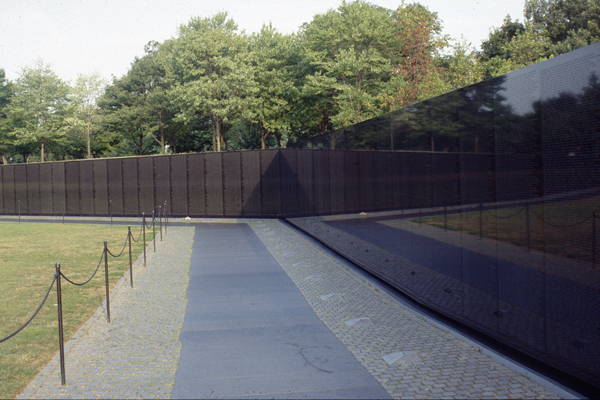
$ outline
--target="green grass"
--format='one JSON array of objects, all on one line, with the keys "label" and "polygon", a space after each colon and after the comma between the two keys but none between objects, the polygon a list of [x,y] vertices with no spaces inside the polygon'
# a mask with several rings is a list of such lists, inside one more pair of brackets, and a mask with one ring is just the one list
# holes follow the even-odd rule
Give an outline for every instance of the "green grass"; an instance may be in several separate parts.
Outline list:
[{"label": "green grass", "polygon": [[[109,250],[116,255],[120,252],[127,236],[127,227],[95,225],[12,223],[0,223],[0,338],[4,338],[20,327],[36,310],[52,282],[55,272],[55,263],[59,261],[64,275],[76,282],[86,281],[95,270],[103,250],[103,241],[107,240]],[[35,319],[22,331],[14,337],[0,344],[0,398],[15,398],[58,351],[56,283],[46,302]],[[72,285],[62,279],[63,318],[65,342],[88,320],[105,298],[104,260],[99,271],[89,284],[82,286]],[[109,280],[111,289],[129,268],[128,248],[119,258],[109,257]],[[139,243],[132,242],[132,259],[136,259],[143,250],[141,239]],[[131,226],[134,239],[139,233],[139,226]],[[146,242],[152,241],[152,232],[146,231]]]},{"label": "green grass", "polygon": [[[474,211],[448,215],[446,219],[446,228],[450,230],[461,231],[469,234],[491,238],[521,246],[527,246],[532,249],[586,261],[593,261],[593,231],[591,214],[596,210],[596,241],[595,245],[596,257],[596,262],[600,262],[600,197],[594,197],[583,199],[529,206],[529,213],[523,206],[494,210]],[[428,224],[436,227],[445,228],[444,215],[432,217],[425,217],[421,219],[421,223]],[[419,222],[417,218],[412,222]]]}]

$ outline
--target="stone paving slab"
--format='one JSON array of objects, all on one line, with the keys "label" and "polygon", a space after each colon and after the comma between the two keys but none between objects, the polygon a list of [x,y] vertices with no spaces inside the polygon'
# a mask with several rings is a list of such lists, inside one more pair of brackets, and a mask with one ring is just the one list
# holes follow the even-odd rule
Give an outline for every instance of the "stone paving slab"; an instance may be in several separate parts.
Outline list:
[{"label": "stone paving slab", "polygon": [[[275,260],[255,233],[247,224],[207,224],[197,228],[194,240],[188,292],[188,308],[181,334],[182,350],[174,386],[171,394],[172,398],[237,398],[266,396],[272,398],[337,398],[344,393],[351,398],[390,398],[380,385],[327,328],[315,314],[289,277]],[[249,254],[242,271],[239,254]]]},{"label": "stone paving slab", "polygon": [[181,347],[179,336],[184,319],[186,302],[185,293],[189,277],[190,259],[194,227],[170,227],[162,242],[158,241],[155,254],[151,242],[147,252],[147,267],[143,268],[143,256],[138,259],[134,267],[134,288],[129,287],[128,272],[111,292],[111,324],[106,321],[104,307],[100,308],[65,345],[66,386],[61,386],[59,356],[55,356],[18,398],[168,398],[171,394]]},{"label": "stone paving slab", "polygon": [[446,332],[441,330],[399,305],[348,270],[341,264],[317,248],[297,233],[277,220],[250,221],[251,226],[278,262],[292,279],[315,312],[327,326],[394,398],[560,398],[557,394],[541,386],[527,377],[512,370]]}]

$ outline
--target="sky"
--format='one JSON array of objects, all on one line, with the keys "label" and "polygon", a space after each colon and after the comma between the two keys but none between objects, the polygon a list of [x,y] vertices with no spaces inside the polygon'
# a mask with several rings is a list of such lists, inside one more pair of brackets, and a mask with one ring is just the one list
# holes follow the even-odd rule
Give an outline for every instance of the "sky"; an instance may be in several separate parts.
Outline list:
[{"label": "sky", "polygon": [[[98,73],[109,81],[126,73],[135,57],[143,56],[144,45],[150,41],[162,42],[176,35],[177,27],[188,22],[193,16],[208,17],[224,10],[247,33],[259,31],[263,24],[271,23],[278,31],[286,34],[296,32],[303,23],[310,22],[315,14],[321,14],[338,7],[342,0],[284,0],[197,0],[193,1],[179,0],[0,0],[0,68],[4,69],[9,80],[15,81],[23,67],[32,66],[40,60],[49,65],[62,80],[74,82],[78,74]],[[509,14],[514,19],[523,20],[523,7],[525,0],[462,0],[458,1],[440,0],[419,0],[418,2],[437,13],[443,24],[444,33],[455,39],[464,40],[476,49],[487,38],[491,27],[500,27],[505,16]],[[370,3],[396,10],[403,0],[371,0]]]}]

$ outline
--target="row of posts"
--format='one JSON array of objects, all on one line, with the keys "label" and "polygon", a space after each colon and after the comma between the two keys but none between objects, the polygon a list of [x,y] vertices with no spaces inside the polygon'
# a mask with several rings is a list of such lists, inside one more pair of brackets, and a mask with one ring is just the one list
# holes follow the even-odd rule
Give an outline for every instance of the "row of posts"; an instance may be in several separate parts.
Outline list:
[{"label": "row of posts", "polygon": [[[62,299],[60,261],[55,264],[57,280],[57,294],[58,316],[59,340],[60,365],[61,369],[61,385],[66,385],[64,342],[62,306]],[[110,305],[108,269],[108,258],[109,254],[107,242],[105,239],[103,252],[105,272],[106,302],[106,312],[107,322],[110,323]],[[132,254],[131,241],[133,237],[131,230],[131,226],[128,227],[129,262],[130,284],[133,289]],[[142,213],[142,227],[143,247],[144,267],[146,267],[146,224],[145,213]],[[155,253],[156,249],[155,219],[153,210],[152,224],[154,248]],[[165,230],[167,234],[168,219],[167,212],[167,203],[165,202],[164,206]],[[160,240],[162,241],[163,214],[159,213]]]},{"label": "row of posts", "polygon": [[[109,214],[111,222],[111,226],[113,223],[112,204],[112,200],[109,200],[108,206]],[[18,218],[19,224],[21,221],[21,200],[18,200]],[[65,221],[66,207],[64,207],[64,201],[63,204],[63,210],[62,219],[63,225]],[[164,202],[165,221],[167,221],[168,217],[166,213],[167,209],[167,201]],[[153,215],[153,224],[154,222],[154,211],[152,211]],[[161,209],[161,206],[159,206],[159,209]],[[165,231],[166,229],[166,224],[165,226]]]},{"label": "row of posts", "polygon": [[[596,264],[596,221],[597,217],[596,215],[596,211],[594,210],[591,217],[592,223],[592,237],[591,241],[592,255],[592,264],[595,268]],[[531,246],[530,223],[530,205],[528,201],[525,206],[526,220],[526,247],[529,252]],[[480,239],[483,239],[483,205],[480,201],[478,208],[479,212],[479,235]],[[443,208],[444,212],[444,230],[447,230],[447,207],[445,204]],[[419,223],[422,223],[422,208],[420,208],[419,219]]]}]

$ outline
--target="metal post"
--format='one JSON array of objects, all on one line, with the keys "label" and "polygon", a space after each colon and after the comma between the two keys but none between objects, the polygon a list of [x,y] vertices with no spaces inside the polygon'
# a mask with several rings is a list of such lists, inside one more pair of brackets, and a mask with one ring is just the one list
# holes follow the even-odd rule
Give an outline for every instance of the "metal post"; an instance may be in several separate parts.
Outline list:
[{"label": "metal post", "polygon": [[168,205],[166,200],[164,204],[165,222],[165,234],[169,233],[168,232]]},{"label": "metal post", "polygon": [[529,207],[529,203],[526,203],[526,219],[527,247],[528,251],[530,248],[530,226]]},{"label": "metal post", "polygon": [[111,222],[111,226],[113,225],[112,210],[111,204],[112,206],[112,200],[109,200],[109,204],[108,205],[109,211]]},{"label": "metal post", "polygon": [[594,209],[592,216],[592,253],[593,265],[595,268],[596,262],[596,212]]},{"label": "metal post", "polygon": [[66,385],[65,368],[64,342],[63,333],[62,303],[61,282],[60,263],[58,261],[55,266],[56,266],[57,282],[57,295],[58,317],[59,339],[60,365],[61,369],[61,385]]},{"label": "metal post", "polygon": [[130,283],[132,288],[133,288],[133,284],[132,265],[132,258],[131,239],[132,239],[131,228],[132,227],[128,226],[128,233],[129,249],[129,253],[130,273]]},{"label": "metal post", "polygon": [[22,201],[18,200],[18,211],[19,218],[18,220],[20,224],[21,214],[21,202]]},{"label": "metal post", "polygon": [[64,204],[64,202],[62,202],[63,206],[63,216],[62,214],[63,225],[65,222],[65,216],[66,208]]},{"label": "metal post", "polygon": [[152,215],[153,229],[153,240],[154,252],[156,252],[156,242],[155,237],[156,239],[155,230],[155,213],[156,212],[152,211]]},{"label": "metal post", "polygon": [[105,271],[106,293],[106,302],[107,316],[107,320],[110,324],[110,307],[109,292],[109,288],[108,267],[108,253],[107,242],[105,239],[104,244],[104,249],[105,267]]},{"label": "metal post", "polygon": [[482,213],[482,204],[481,201],[479,206],[480,214],[480,239],[482,239],[483,234],[483,230]]},{"label": "metal post", "polygon": [[146,238],[145,227],[146,223],[145,218],[145,212],[143,212],[143,222],[142,220],[143,226],[143,244],[144,262],[144,267],[146,267]]},{"label": "metal post", "polygon": [[162,242],[162,219],[161,206],[159,206],[159,223],[160,239]]},{"label": "metal post", "polygon": [[446,231],[447,227],[447,207],[448,206],[444,205],[444,228]]}]

